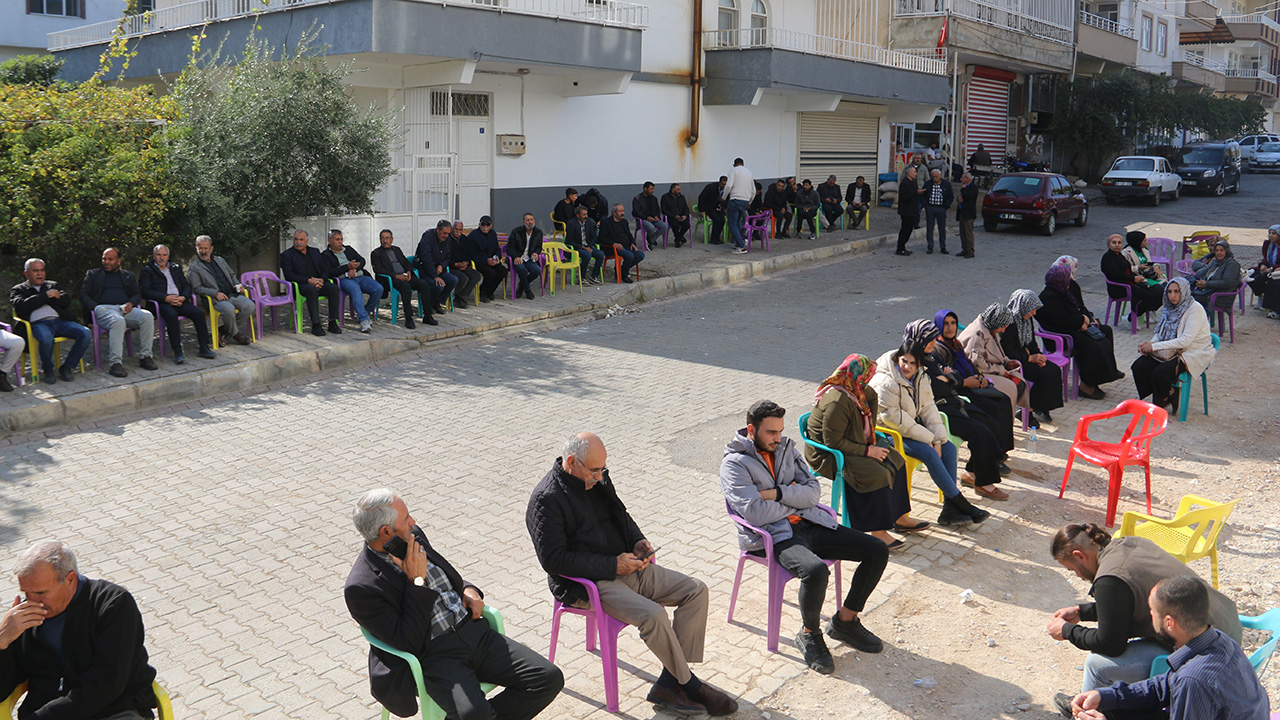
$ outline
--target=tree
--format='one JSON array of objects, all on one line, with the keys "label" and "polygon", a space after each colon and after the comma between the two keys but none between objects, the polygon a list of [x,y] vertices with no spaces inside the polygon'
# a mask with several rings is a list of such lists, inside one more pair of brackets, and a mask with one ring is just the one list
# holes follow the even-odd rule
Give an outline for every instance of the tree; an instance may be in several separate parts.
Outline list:
[{"label": "tree", "polygon": [[305,33],[293,53],[279,52],[253,37],[236,62],[224,61],[219,51],[191,64],[180,77],[172,93],[183,114],[168,131],[173,172],[180,195],[175,219],[184,235],[210,234],[222,249],[247,256],[276,243],[295,217],[323,213],[371,213],[374,193],[392,173],[390,154],[396,126],[392,114],[357,107],[346,93],[343,79],[350,71],[350,64],[331,66],[310,48],[315,34]]},{"label": "tree", "polygon": [[21,55],[0,63],[0,85],[31,85],[47,87],[53,85],[64,61],[49,55]]}]

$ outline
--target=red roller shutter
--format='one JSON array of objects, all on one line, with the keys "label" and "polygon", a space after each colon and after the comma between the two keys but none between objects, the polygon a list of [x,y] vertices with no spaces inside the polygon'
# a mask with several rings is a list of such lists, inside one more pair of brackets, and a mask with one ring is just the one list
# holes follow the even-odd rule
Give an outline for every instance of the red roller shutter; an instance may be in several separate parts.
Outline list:
[{"label": "red roller shutter", "polygon": [[1008,121],[1009,86],[1007,81],[976,76],[969,81],[966,96],[966,158],[975,152],[979,143],[983,144],[988,153],[998,162],[1005,154],[1007,141]]}]

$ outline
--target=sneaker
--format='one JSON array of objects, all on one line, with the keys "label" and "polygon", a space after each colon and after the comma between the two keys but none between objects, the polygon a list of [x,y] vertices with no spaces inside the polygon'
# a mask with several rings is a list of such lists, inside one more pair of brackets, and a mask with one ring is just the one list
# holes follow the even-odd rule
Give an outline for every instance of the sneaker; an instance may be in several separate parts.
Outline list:
[{"label": "sneaker", "polygon": [[864,627],[857,616],[847,622],[839,619],[838,615],[832,617],[826,625],[826,635],[854,648],[869,653],[879,653],[883,651],[883,641]]},{"label": "sneaker", "polygon": [[1280,313],[1275,312],[1277,311],[1268,310],[1266,313],[1266,317],[1270,319],[1275,319],[1280,317]]},{"label": "sneaker", "polygon": [[833,673],[835,668],[833,659],[821,633],[815,633],[807,632],[802,629],[795,638],[795,646],[802,651],[805,663],[812,669],[819,673],[828,675]]},{"label": "sneaker", "polygon": [[745,254],[749,251],[746,248],[735,247],[731,252],[733,254]]},{"label": "sneaker", "polygon": [[1007,477],[1011,475],[1012,471],[1010,467],[1002,460],[999,464],[999,472],[1002,477]]},{"label": "sneaker", "polygon": [[937,520],[938,525],[969,525],[974,521],[965,511],[960,508],[950,499],[945,499],[942,509]]},{"label": "sneaker", "polygon": [[360,333],[370,333],[372,328],[372,324],[370,320],[365,320],[360,323]]},{"label": "sneaker", "polygon": [[953,504],[959,512],[966,514],[970,519],[973,524],[978,524],[988,519],[990,515],[989,511],[984,510],[975,506],[962,494],[957,494],[956,496],[947,500],[947,502]]},{"label": "sneaker", "polygon": [[174,357],[174,364],[184,364],[186,359],[183,350],[176,350]]}]

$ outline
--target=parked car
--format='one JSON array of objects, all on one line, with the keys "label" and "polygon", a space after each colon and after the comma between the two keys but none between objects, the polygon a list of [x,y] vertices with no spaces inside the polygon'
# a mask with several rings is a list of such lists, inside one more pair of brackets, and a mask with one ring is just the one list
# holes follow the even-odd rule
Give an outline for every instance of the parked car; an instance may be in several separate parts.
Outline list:
[{"label": "parked car", "polygon": [[1280,141],[1260,144],[1248,161],[1247,170],[1256,172],[1280,170]]},{"label": "parked car", "polygon": [[1247,136],[1238,141],[1241,151],[1242,158],[1246,161],[1252,158],[1262,144],[1280,142],[1280,135],[1274,134],[1259,134]]},{"label": "parked car", "polygon": [[1100,183],[1106,202],[1111,203],[1126,197],[1144,197],[1153,205],[1159,205],[1162,195],[1176,201],[1180,197],[1182,181],[1178,174],[1174,173],[1165,158],[1156,156],[1122,156],[1115,160],[1110,170],[1105,174]]},{"label": "parked car", "polygon": [[1183,189],[1187,191],[1194,190],[1202,190],[1220,196],[1229,189],[1234,193],[1239,193],[1242,164],[1240,145],[1234,141],[1223,142],[1202,142],[1190,144],[1183,147],[1174,162],[1174,169],[1182,179]]},{"label": "parked car", "polygon": [[1087,223],[1089,209],[1086,197],[1061,174],[1040,172],[1013,172],[1000,176],[986,195],[983,202],[982,215],[984,230],[994,232],[1000,224],[1016,224],[1038,228],[1045,235],[1052,235],[1060,222],[1074,221],[1077,226],[1083,227]]}]

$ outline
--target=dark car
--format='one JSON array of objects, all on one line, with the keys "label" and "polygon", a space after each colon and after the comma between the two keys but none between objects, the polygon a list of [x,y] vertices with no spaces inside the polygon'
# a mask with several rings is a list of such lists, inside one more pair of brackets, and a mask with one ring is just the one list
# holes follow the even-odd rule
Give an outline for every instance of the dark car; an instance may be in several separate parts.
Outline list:
[{"label": "dark car", "polygon": [[1052,235],[1060,222],[1074,221],[1077,226],[1083,227],[1087,223],[1089,209],[1086,197],[1061,174],[1038,172],[1018,172],[1001,175],[983,199],[982,215],[984,230],[994,232],[1001,223],[1011,223],[1038,228],[1044,235]]},{"label": "dark car", "polygon": [[1183,147],[1174,161],[1174,170],[1181,177],[1184,190],[1209,192],[1219,197],[1228,190],[1234,193],[1239,193],[1242,170],[1242,163],[1240,145],[1233,140],[1223,142],[1200,142],[1189,144]]}]

